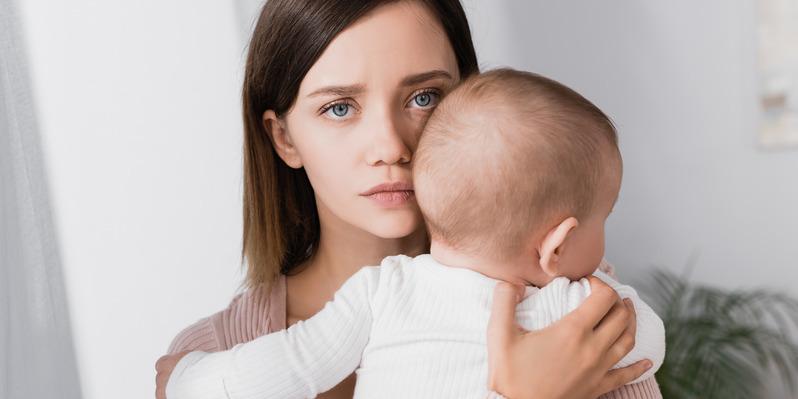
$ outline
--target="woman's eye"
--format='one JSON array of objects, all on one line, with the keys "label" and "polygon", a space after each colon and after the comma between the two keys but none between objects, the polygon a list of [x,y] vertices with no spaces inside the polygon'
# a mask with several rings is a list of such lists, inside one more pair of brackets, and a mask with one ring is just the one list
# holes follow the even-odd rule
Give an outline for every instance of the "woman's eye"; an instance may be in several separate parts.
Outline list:
[{"label": "woman's eye", "polygon": [[416,107],[422,108],[426,108],[431,107],[437,105],[439,98],[439,94],[432,92],[424,92],[414,96],[411,102],[411,106]]},{"label": "woman's eye", "polygon": [[345,117],[349,110],[349,105],[345,104],[336,104],[331,107],[332,113],[336,116],[341,117]]},{"label": "woman's eye", "polygon": [[352,117],[353,105],[347,102],[340,102],[328,105],[321,109],[321,114],[331,119],[340,120],[347,119]]},{"label": "woman's eye", "polygon": [[430,95],[425,93],[426,94],[420,94],[415,97],[415,103],[418,105],[423,107],[428,106],[431,101]]}]

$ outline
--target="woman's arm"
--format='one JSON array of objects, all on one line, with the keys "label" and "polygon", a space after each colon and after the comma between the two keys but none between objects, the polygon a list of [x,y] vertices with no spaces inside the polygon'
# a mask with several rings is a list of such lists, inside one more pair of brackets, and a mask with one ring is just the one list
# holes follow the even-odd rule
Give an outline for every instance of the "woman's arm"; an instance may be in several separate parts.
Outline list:
[{"label": "woman's arm", "polygon": [[247,342],[271,331],[284,328],[285,305],[281,300],[284,296],[284,280],[278,279],[272,286],[260,285],[249,289],[233,298],[226,308],[187,327],[178,333],[169,346],[167,354],[158,359],[155,366],[156,372],[156,399],[165,399],[165,390],[167,382],[176,364],[190,351],[214,352],[231,348],[238,343]]},{"label": "woman's arm", "polygon": [[663,399],[658,385],[654,377],[651,377],[639,383],[628,385],[624,385],[617,389],[601,396],[600,399]]},{"label": "woman's arm", "polygon": [[346,282],[331,301],[318,313],[304,322],[299,322],[288,329],[260,337],[250,342],[237,345],[230,350],[216,353],[191,352],[177,363],[168,380],[166,394],[169,399],[192,398],[197,399],[250,398],[273,397],[287,398],[312,397],[335,386],[353,371],[359,364],[363,348],[367,345],[371,324],[371,296],[374,292],[379,275],[379,268],[362,268]]},{"label": "woman's arm", "polygon": [[169,355],[185,351],[199,351],[212,352],[227,350],[240,343],[247,342],[272,331],[285,329],[284,278],[280,277],[271,285],[262,284],[248,289],[242,293],[235,296],[226,308],[214,314],[200,320],[181,331],[173,339],[168,349]]},{"label": "woman's arm", "polygon": [[[498,284],[494,295],[493,308],[488,330],[489,380],[490,388],[512,399],[532,397],[548,399],[592,399],[618,388],[642,375],[650,366],[650,362],[645,360],[624,368],[611,370],[634,346],[635,327],[634,310],[631,305],[621,301],[614,290],[597,278],[590,276],[592,293],[581,306],[550,326],[538,331],[522,331],[515,320],[515,308],[523,293],[522,288],[506,283]],[[647,397],[636,395],[629,398]]]}]

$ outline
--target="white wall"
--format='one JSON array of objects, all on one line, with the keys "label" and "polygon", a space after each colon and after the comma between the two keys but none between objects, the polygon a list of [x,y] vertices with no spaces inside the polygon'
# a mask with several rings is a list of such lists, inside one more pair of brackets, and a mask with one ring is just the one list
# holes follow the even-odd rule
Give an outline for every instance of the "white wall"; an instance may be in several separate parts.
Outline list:
[{"label": "white wall", "polygon": [[486,66],[506,65],[538,72],[571,85],[606,111],[618,125],[625,168],[623,190],[608,227],[607,257],[618,265],[622,277],[636,282],[650,265],[659,265],[680,272],[694,255],[696,260],[695,279],[728,287],[761,285],[782,288],[797,296],[798,290],[789,282],[798,276],[798,148],[767,152],[757,146],[756,6],[754,1],[707,0],[582,2],[570,1],[470,1],[466,3],[471,12],[478,50]]},{"label": "white wall", "polygon": [[[74,0],[66,4],[41,0],[24,0],[22,8],[60,241],[84,393],[87,399],[152,397],[154,364],[179,328],[226,305],[240,281],[240,156],[239,85],[244,53],[240,21],[254,0],[237,4],[216,1]],[[756,145],[755,9],[752,2],[702,1],[535,2],[465,0],[483,66],[507,65],[536,71],[563,81],[586,95],[611,115],[619,127],[626,168],[622,196],[609,225],[608,257],[618,265],[623,279],[635,281],[649,266],[657,264],[679,271],[693,253],[699,254],[695,278],[725,286],[765,285],[788,288],[798,256],[798,150],[762,151]]]},{"label": "white wall", "polygon": [[240,72],[244,53],[234,8],[228,1],[74,0],[67,2],[24,0],[21,5],[49,175],[82,383],[85,399],[154,397],[154,361],[165,352],[171,338],[184,326],[225,306],[241,281],[238,265],[240,246],[241,128],[239,118]]},{"label": "white wall", "polygon": [[[798,297],[794,282],[798,275],[798,148],[766,151],[757,146],[758,111],[756,50],[756,4],[754,0],[590,1],[560,1],[466,0],[482,67],[508,66],[535,71],[562,81],[591,99],[614,119],[618,127],[625,167],[621,197],[608,223],[607,258],[617,265],[622,281],[645,281],[647,270],[656,265],[680,273],[692,259],[695,264],[692,279],[726,288],[773,287]],[[779,383],[773,383],[762,397],[787,398]]]}]

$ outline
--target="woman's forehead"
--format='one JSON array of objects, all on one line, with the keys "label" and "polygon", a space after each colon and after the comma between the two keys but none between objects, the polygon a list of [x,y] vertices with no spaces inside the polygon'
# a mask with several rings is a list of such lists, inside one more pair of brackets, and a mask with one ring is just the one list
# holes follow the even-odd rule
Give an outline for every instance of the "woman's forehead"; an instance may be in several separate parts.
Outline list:
[{"label": "woman's forehead", "polygon": [[304,97],[325,87],[358,86],[365,90],[375,86],[398,87],[410,77],[437,71],[447,73],[454,81],[459,80],[457,62],[452,47],[437,18],[421,2],[409,2],[401,1],[379,7],[360,19],[336,36],[306,75],[300,86],[299,96]]}]

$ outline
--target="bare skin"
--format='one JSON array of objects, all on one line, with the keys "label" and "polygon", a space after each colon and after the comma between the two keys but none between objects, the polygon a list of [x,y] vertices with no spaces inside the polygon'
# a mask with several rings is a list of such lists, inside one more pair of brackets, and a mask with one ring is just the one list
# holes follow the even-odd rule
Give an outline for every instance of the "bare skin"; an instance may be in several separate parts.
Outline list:
[{"label": "bare skin", "polygon": [[[517,399],[591,399],[612,391],[642,375],[652,364],[645,360],[621,369],[609,370],[633,348],[636,324],[633,305],[627,300],[621,302],[615,291],[600,280],[590,276],[592,294],[582,306],[556,323],[540,331],[528,332],[521,329],[515,321],[515,308],[522,296],[522,286],[501,282],[495,289],[492,313],[488,328],[489,387],[508,398]],[[156,364],[156,399],[166,399],[165,386],[172,371],[181,358],[190,352],[186,351],[161,357]],[[355,378],[354,374],[319,398],[351,398],[354,391]],[[558,375],[558,382],[552,385],[551,375]],[[555,370],[565,370],[561,374]]]},{"label": "bare skin", "polygon": [[[613,289],[594,276],[590,276],[591,294],[581,306],[556,323],[542,330],[531,332],[522,330],[515,320],[515,308],[523,294],[523,287],[508,283],[499,283],[495,289],[493,307],[488,329],[489,387],[507,397],[515,399],[542,399],[594,398],[612,391],[637,378],[652,366],[650,361],[643,360],[625,368],[609,370],[634,347],[636,324],[633,304],[628,299],[621,301]],[[551,370],[570,370],[565,373],[552,373]],[[552,384],[552,375],[557,375],[556,383]],[[549,359],[544,363],[539,359]]]},{"label": "bare skin", "polygon": [[[452,88],[460,78],[453,50],[435,17],[418,2],[396,2],[378,8],[346,29],[333,40],[302,81],[295,105],[286,115],[277,116],[270,110],[262,118],[278,155],[288,166],[305,169],[315,192],[320,218],[321,240],[316,254],[287,278],[287,320],[290,325],[316,314],[347,279],[364,265],[376,265],[386,256],[399,254],[414,255],[427,252],[429,243],[415,199],[401,206],[385,209],[359,195],[362,191],[384,182],[411,182],[410,163],[425,122],[436,101],[417,101],[422,92],[434,100]],[[508,392],[529,392],[531,382],[551,384],[546,376],[567,374],[610,390],[639,376],[643,371],[633,366],[608,376],[608,353],[628,353],[628,343],[598,339],[593,329],[585,327],[598,320],[622,318],[625,323],[607,323],[605,330],[620,337],[634,322],[632,312],[624,306],[611,307],[618,298],[610,288],[609,298],[588,299],[585,303],[601,302],[572,317],[573,323],[560,323],[540,333],[523,335],[501,317],[489,334],[502,338],[489,341],[489,353],[493,353],[491,373],[495,386]],[[161,357],[156,364],[156,398],[165,399],[166,383],[176,364],[186,352]],[[594,399],[595,390],[557,392],[558,382],[542,398]],[[354,378],[350,377],[320,398],[351,398],[354,391]],[[564,354],[555,354],[541,348],[553,344],[568,343],[569,351]],[[329,85],[346,89],[347,95],[315,93]],[[319,111],[323,105],[345,100],[339,108]],[[593,361],[574,372],[569,363]],[[575,325],[584,333],[573,341]],[[514,307],[513,301],[502,301],[505,306]],[[522,363],[535,360],[531,367]],[[529,358],[518,359],[522,352]]]},{"label": "bare skin", "polygon": [[[287,325],[292,325],[299,321],[308,319],[322,309],[325,303],[333,298],[335,291],[350,277],[364,265],[376,265],[383,259],[382,253],[390,253],[394,251],[416,255],[424,252],[427,245],[426,234],[423,230],[404,241],[402,248],[384,248],[385,252],[376,251],[366,243],[355,245],[347,245],[336,238],[348,236],[343,234],[322,234],[322,236],[331,238],[321,241],[319,250],[314,258],[300,267],[300,273],[286,277],[287,303]],[[352,374],[334,388],[318,396],[323,399],[346,398],[352,398],[356,381],[355,374]],[[337,263],[337,259],[345,259],[349,262]],[[353,251],[352,248],[363,248],[365,251]]]}]

